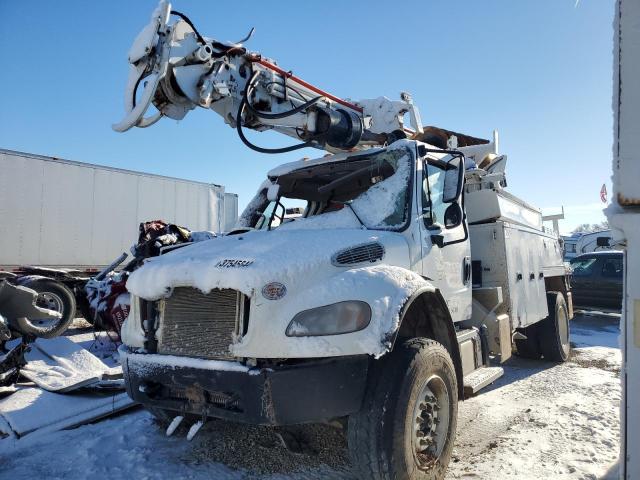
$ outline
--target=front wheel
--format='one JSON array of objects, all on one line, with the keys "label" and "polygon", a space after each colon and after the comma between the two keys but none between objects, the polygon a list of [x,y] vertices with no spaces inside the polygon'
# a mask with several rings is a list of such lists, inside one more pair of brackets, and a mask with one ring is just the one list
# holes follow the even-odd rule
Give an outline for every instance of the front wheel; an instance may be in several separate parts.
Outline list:
[{"label": "front wheel", "polygon": [[451,457],[456,430],[458,390],[454,366],[448,351],[436,341],[424,338],[416,338],[407,341],[376,362],[370,370],[367,389],[361,410],[349,417],[348,432],[348,445],[351,459],[361,478],[380,480],[436,480],[443,479]]}]

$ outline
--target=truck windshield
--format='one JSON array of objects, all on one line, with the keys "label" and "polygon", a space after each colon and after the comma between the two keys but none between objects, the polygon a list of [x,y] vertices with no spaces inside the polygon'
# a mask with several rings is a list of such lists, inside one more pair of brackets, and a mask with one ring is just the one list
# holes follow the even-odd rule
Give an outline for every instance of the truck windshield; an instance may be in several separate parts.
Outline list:
[{"label": "truck windshield", "polygon": [[262,229],[275,229],[362,228],[381,230],[401,230],[408,224],[410,205],[410,187],[412,176],[412,154],[407,148],[394,148],[370,154],[355,155],[339,161],[326,161],[291,171],[276,178],[271,178],[271,182],[277,185],[277,200],[268,201],[267,186],[263,186],[239,218],[239,227]]}]

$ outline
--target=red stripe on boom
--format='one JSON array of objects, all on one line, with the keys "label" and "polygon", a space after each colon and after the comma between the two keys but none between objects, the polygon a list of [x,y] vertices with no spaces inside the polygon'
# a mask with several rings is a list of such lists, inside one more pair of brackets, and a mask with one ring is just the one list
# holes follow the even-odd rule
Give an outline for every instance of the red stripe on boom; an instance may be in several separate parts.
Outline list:
[{"label": "red stripe on boom", "polygon": [[259,59],[258,63],[269,69],[270,69],[298,83],[308,89],[333,101],[358,112],[362,113],[364,109],[337,97],[324,91],[285,71],[279,67],[266,61],[267,60]]}]

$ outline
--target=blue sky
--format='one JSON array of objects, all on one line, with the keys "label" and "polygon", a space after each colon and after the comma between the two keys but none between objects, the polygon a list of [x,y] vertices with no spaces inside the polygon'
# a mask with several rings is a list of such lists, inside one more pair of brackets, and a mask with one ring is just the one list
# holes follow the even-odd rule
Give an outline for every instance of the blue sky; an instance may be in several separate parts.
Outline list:
[{"label": "blue sky", "polygon": [[[239,2],[230,4],[210,1],[178,0],[172,6],[188,15],[203,34],[223,40],[238,40],[253,26],[257,31],[246,47],[277,60],[280,66],[337,95],[357,99],[383,95],[396,99],[401,89],[412,93],[425,123],[487,138],[495,127],[500,131],[501,152],[509,155],[508,173],[509,190],[548,212],[564,205],[567,218],[560,227],[569,231],[577,224],[604,221],[598,193],[603,182],[610,188],[612,129],[611,97],[613,0],[573,0],[405,1],[400,4],[374,1],[276,2]],[[265,155],[248,150],[215,113],[201,109],[192,112],[181,122],[163,119],[153,127],[117,134],[109,126],[121,118],[128,65],[125,58],[131,43],[157,3],[153,0],[96,2],[76,1],[0,1],[0,50],[1,68],[0,147],[220,184],[239,195],[241,209],[248,201],[270,167],[305,156],[322,155],[317,149],[283,155]],[[289,144],[290,139],[267,133],[251,136],[255,142],[269,146]]]}]

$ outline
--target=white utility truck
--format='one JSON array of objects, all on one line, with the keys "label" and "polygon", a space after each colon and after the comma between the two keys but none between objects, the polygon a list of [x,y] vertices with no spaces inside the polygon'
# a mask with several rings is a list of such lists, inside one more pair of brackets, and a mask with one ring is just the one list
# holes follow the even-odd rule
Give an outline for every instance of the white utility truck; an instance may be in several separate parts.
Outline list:
[{"label": "white utility truck", "polygon": [[[458,400],[498,379],[513,347],[523,356],[563,362],[569,355],[569,320],[572,314],[570,289],[558,237],[543,230],[540,212],[504,190],[506,156],[498,154],[497,135],[491,142],[432,127],[424,128],[408,93],[399,102],[386,99],[347,101],[320,90],[238,44],[226,44],[202,36],[187,17],[162,1],[128,53],[131,66],[124,120],[113,127],[119,131],[148,126],[163,116],[181,120],[195,106],[210,108],[236,129],[245,144],[261,152],[275,151],[256,146],[244,136],[243,127],[259,130],[272,129],[303,141],[275,152],[311,146],[331,152],[323,157],[286,164],[270,171],[233,231],[222,237],[180,248],[153,259],[131,274],[127,287],[133,295],[132,310],[123,328],[121,354],[129,394],[169,424],[168,434],[184,419],[191,420],[190,438],[208,416],[271,426],[338,420],[344,425],[353,462],[362,478],[443,478],[453,450]],[[306,206],[301,216],[287,217],[289,201]],[[158,111],[145,117],[151,103]],[[413,128],[403,125],[408,112]]]}]

